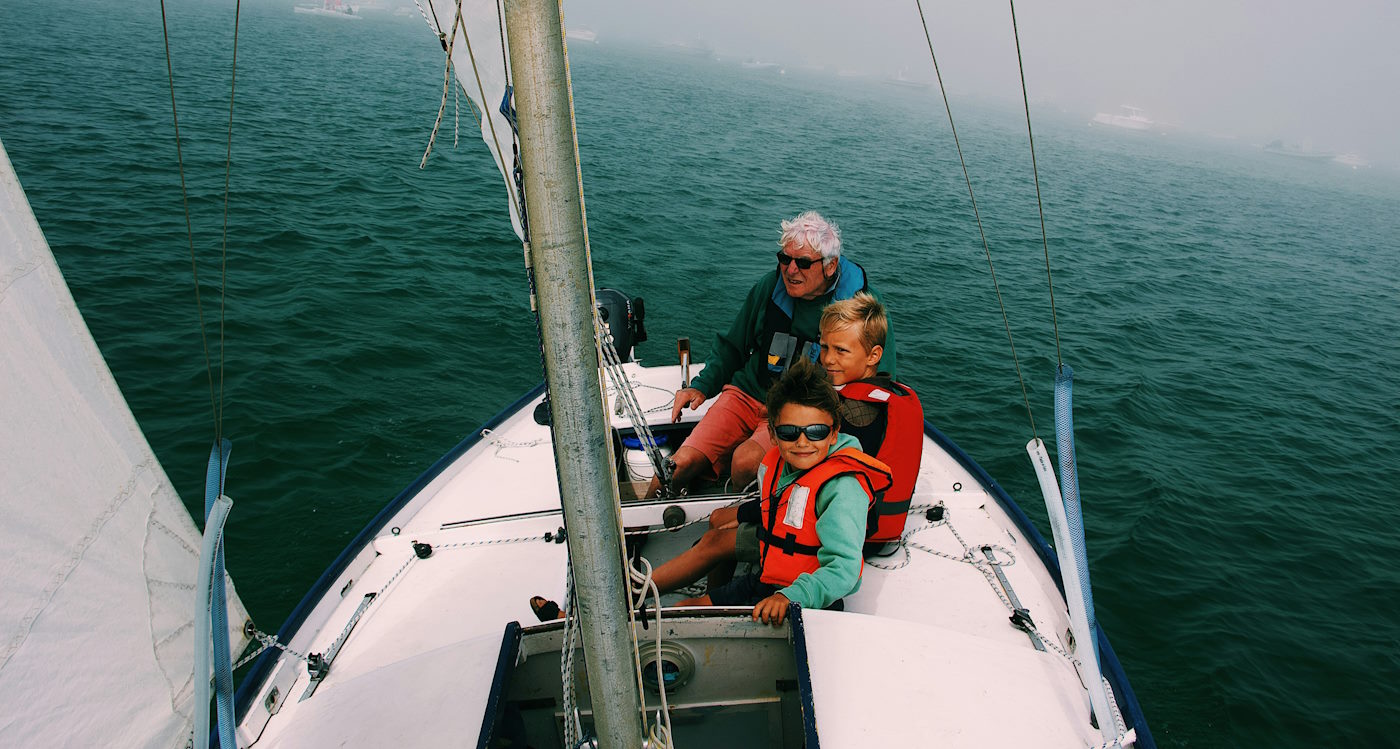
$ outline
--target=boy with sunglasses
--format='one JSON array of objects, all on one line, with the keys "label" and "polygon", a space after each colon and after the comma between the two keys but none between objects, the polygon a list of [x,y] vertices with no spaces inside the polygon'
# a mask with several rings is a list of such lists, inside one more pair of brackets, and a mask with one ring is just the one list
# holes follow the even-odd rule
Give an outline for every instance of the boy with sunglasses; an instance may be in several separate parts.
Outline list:
[{"label": "boy with sunglasses", "polygon": [[[840,232],[834,224],[812,210],[783,222],[776,268],[765,274],[750,290],[728,332],[720,334],[703,371],[677,393],[673,402],[672,421],[678,421],[684,408],[696,409],[710,398],[718,398],[671,459],[675,462],[672,490],[681,491],[695,478],[717,478],[728,470],[736,490],[752,482],[759,463],[772,444],[768,437],[764,399],[769,386],[796,360],[818,360],[818,325],[823,308],[831,302],[850,298],[862,291],[874,294],[861,267],[842,255]],[[892,333],[884,344],[880,369],[895,375],[895,357]],[[647,492],[654,495],[661,487],[655,479]]]},{"label": "boy with sunglasses", "polygon": [[784,620],[790,601],[809,608],[840,608],[841,599],[859,588],[868,511],[892,482],[888,466],[861,452],[857,439],[840,433],[840,400],[824,371],[807,361],[798,361],[769,390],[767,402],[768,429],[776,444],[759,466],[759,522],[756,527],[758,570],[677,605],[753,605],[752,619],[778,625]]}]

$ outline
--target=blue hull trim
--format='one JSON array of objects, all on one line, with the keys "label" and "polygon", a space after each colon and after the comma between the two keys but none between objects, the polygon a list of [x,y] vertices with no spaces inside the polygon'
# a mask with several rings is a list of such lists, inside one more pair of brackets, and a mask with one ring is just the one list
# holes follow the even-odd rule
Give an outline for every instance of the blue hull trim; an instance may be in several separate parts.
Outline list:
[{"label": "blue hull trim", "polygon": [[[543,381],[474,431],[423,473],[380,511],[329,566],[287,618],[277,633],[278,642],[289,642],[310,613],[353,559],[377,537],[390,520],[424,488],[453,462],[482,439],[481,431],[497,427],[545,391]],[[255,697],[268,677],[280,651],[269,648],[256,659],[241,682],[235,697],[236,722],[241,723]]]},{"label": "blue hull trim", "polygon": [[804,749],[819,749],[819,737],[815,715],[814,698],[802,611],[802,607],[795,603],[789,603],[789,625],[790,639],[793,649],[797,674],[804,734]]},{"label": "blue hull trim", "polygon": [[[1042,535],[1005,489],[950,438],[929,422],[925,421],[925,434],[955,459],[961,466],[972,474],[1013,520],[1021,532],[1033,545],[1041,561],[1052,577],[1063,597],[1064,589],[1056,554]],[[1137,749],[1156,749],[1156,745],[1148,727],[1139,702],[1104,630],[1101,626],[1098,630],[1101,668],[1113,689],[1126,725],[1137,730]]]}]

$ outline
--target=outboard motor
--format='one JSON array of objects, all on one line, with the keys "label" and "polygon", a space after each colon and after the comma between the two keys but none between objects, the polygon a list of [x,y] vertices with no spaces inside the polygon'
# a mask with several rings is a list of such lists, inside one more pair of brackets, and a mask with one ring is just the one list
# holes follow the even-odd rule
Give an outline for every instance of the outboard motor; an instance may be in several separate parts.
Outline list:
[{"label": "outboard motor", "polygon": [[622,292],[612,289],[600,289],[595,293],[600,319],[608,324],[617,353],[623,362],[633,361],[632,353],[635,345],[644,342],[647,337],[644,326],[644,302],[642,298],[630,298]]}]

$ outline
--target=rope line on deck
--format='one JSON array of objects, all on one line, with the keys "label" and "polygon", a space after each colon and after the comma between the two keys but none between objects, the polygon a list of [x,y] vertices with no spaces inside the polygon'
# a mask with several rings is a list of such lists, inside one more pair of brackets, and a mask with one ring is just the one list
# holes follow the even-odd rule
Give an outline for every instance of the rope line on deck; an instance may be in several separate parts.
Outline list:
[{"label": "rope line on deck", "polygon": [[496,448],[494,456],[515,462],[520,462],[518,459],[500,455],[502,449],[529,448],[548,443],[549,439],[542,438],[526,441],[513,441],[500,438],[490,438],[489,437],[493,430],[489,429],[482,429],[480,435],[484,438],[489,438],[488,443]]}]

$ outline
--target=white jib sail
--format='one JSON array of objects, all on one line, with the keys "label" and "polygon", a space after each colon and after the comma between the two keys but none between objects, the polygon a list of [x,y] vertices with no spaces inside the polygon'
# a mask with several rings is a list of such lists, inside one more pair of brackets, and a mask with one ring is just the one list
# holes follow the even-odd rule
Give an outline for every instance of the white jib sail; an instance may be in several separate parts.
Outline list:
[{"label": "white jib sail", "polygon": [[[516,191],[514,177],[513,131],[509,120],[499,111],[505,92],[507,76],[508,54],[503,27],[504,20],[494,0],[466,0],[456,3],[449,1],[419,6],[432,29],[450,48],[456,80],[449,83],[454,86],[460,84],[462,92],[469,96],[483,114],[480,124],[480,132],[504,180],[513,228],[518,236],[524,239],[520,216],[519,196]],[[440,145],[447,132],[454,99],[449,91],[448,107],[438,139]]]},{"label": "white jib sail", "polygon": [[[83,321],[35,219],[5,151],[0,144],[0,514],[0,746],[185,746],[192,727],[194,610],[200,535],[140,430]],[[245,642],[240,630],[248,615],[228,582],[229,621],[235,658]]]}]

